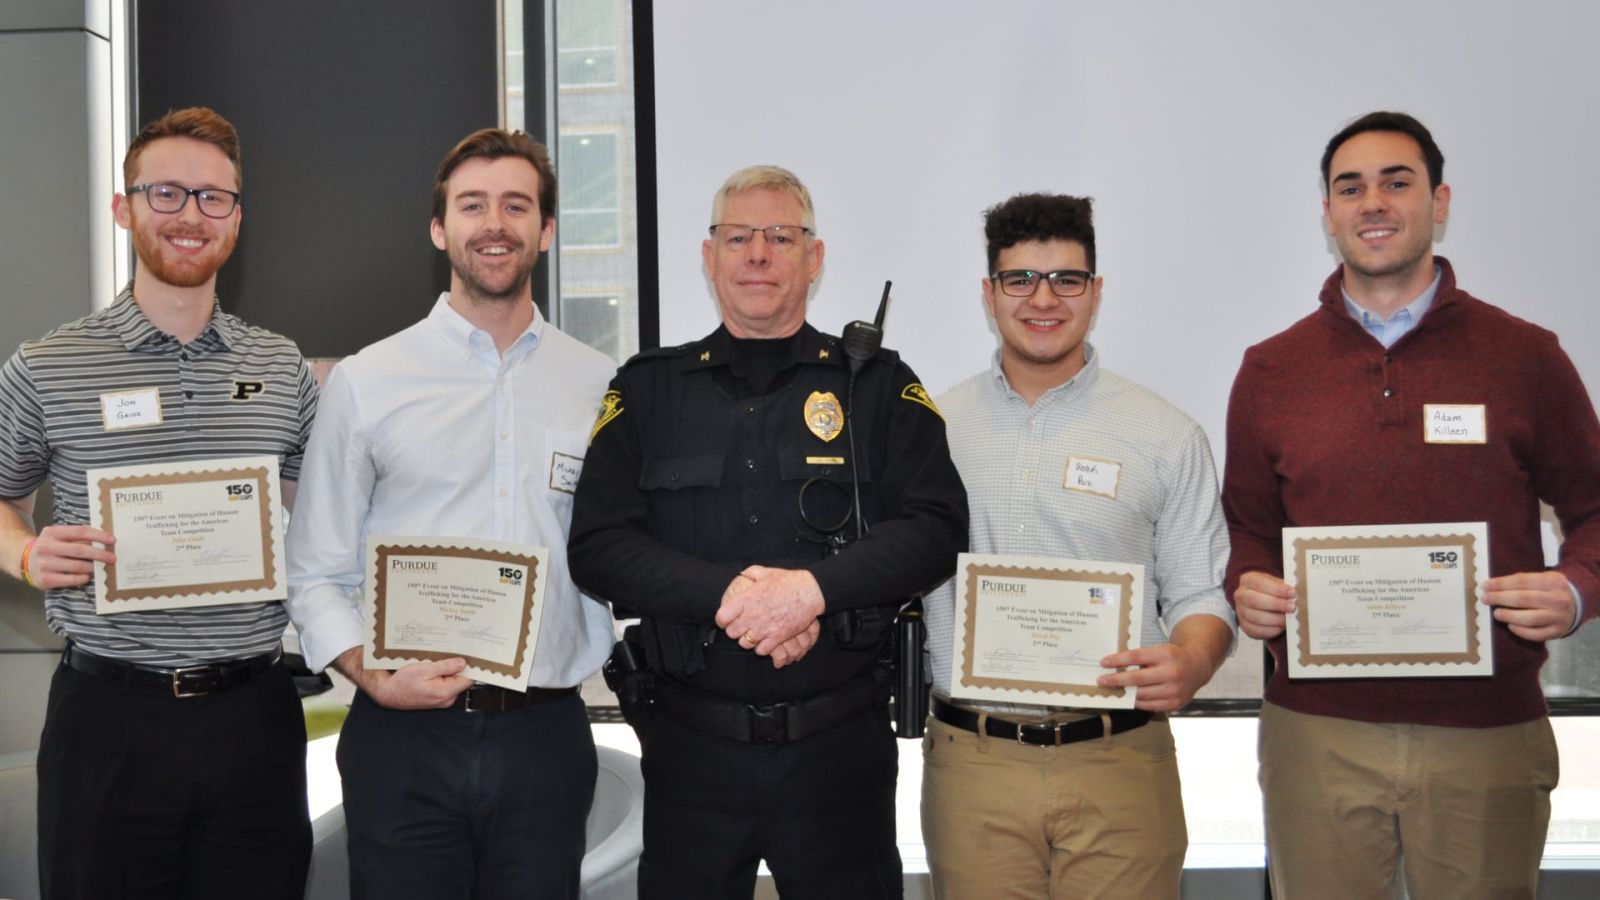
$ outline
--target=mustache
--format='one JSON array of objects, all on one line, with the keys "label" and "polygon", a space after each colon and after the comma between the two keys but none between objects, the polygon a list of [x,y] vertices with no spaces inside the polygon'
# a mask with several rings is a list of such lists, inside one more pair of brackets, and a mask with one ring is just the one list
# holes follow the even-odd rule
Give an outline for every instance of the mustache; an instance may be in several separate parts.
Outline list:
[{"label": "mustache", "polygon": [[490,244],[503,244],[518,249],[524,247],[524,242],[513,233],[508,231],[497,231],[478,235],[466,244],[469,249],[475,250]]},{"label": "mustache", "polygon": [[168,237],[202,239],[207,239],[215,236],[205,230],[182,226],[173,226],[161,230],[157,232],[163,237]]}]

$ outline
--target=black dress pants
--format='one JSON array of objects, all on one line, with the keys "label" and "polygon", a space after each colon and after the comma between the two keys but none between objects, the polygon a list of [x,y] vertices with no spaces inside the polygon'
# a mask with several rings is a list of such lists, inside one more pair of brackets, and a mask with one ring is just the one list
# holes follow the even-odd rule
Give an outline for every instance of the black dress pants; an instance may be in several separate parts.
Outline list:
[{"label": "black dress pants", "polygon": [[137,900],[143,898],[210,900],[300,900],[304,894],[311,840],[306,791],[304,718],[289,671],[275,665],[243,684],[205,697],[181,698],[61,666],[53,677],[37,763],[39,808],[38,825],[41,895],[48,900]]},{"label": "black dress pants", "polygon": [[353,900],[535,900],[576,898],[597,771],[596,754],[584,704],[576,693],[506,711],[390,710],[358,693],[342,732],[336,756],[343,783]]},{"label": "black dress pants", "polygon": [[765,859],[784,900],[845,900],[902,897],[902,868],[895,840],[895,792],[899,756],[886,707],[857,717],[836,728],[787,744],[737,742],[697,732],[655,712],[640,729],[645,787],[644,845],[639,878],[641,900],[749,900],[754,891],[759,860]]}]

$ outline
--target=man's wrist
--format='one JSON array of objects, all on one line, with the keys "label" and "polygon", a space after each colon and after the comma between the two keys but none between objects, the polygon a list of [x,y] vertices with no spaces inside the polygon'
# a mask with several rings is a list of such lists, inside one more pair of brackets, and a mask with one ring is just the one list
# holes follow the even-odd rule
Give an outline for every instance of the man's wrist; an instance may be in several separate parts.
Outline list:
[{"label": "man's wrist", "polygon": [[19,573],[24,583],[31,587],[39,587],[31,578],[29,568],[31,555],[38,540],[37,535],[27,541],[21,553],[19,564]]},{"label": "man's wrist", "polygon": [[1575,608],[1573,620],[1568,630],[1563,633],[1560,637],[1566,637],[1576,632],[1584,622],[1584,610],[1582,597],[1576,586],[1567,578],[1566,583],[1573,597]]}]

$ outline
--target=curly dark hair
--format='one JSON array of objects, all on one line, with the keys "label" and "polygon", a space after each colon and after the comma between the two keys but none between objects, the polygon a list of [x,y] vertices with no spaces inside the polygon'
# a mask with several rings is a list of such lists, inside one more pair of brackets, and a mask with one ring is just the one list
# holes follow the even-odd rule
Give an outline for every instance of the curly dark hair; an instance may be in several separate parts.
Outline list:
[{"label": "curly dark hair", "polygon": [[1016,244],[1029,241],[1077,241],[1084,247],[1089,269],[1095,271],[1096,255],[1091,198],[1041,193],[1027,193],[1014,196],[984,212],[989,272],[994,273],[1001,251]]}]

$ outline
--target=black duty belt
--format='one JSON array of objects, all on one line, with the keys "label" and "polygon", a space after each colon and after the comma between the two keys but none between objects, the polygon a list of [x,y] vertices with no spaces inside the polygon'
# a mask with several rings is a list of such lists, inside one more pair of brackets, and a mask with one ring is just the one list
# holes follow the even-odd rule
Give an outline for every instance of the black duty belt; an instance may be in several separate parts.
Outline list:
[{"label": "black duty belt", "polygon": [[[1107,735],[1101,715],[1058,724],[1015,722],[989,714],[985,720],[983,733],[993,737],[1037,746],[1056,746],[1100,738]],[[935,696],[930,700],[933,718],[951,726],[979,734],[980,713],[961,708]],[[1140,710],[1115,710],[1106,712],[1110,720],[1110,734],[1123,733],[1143,726],[1151,720],[1153,714]]]},{"label": "black duty belt", "polygon": [[281,656],[280,651],[253,657],[178,668],[155,667],[106,658],[88,653],[69,643],[63,653],[61,664],[81,673],[180,698],[192,698],[220,692],[246,683],[278,662]]},{"label": "black duty belt", "polygon": [[880,679],[873,677],[863,679],[840,690],[806,700],[765,704],[751,704],[716,697],[690,689],[664,678],[657,678],[654,708],[669,718],[692,729],[719,737],[742,742],[786,743],[800,740],[838,726],[877,707],[887,707],[887,693]]},{"label": "black duty belt", "polygon": [[450,708],[470,712],[496,712],[514,710],[536,703],[568,697],[577,693],[578,687],[556,688],[527,687],[526,691],[515,691],[488,684],[475,684],[458,695]]}]

